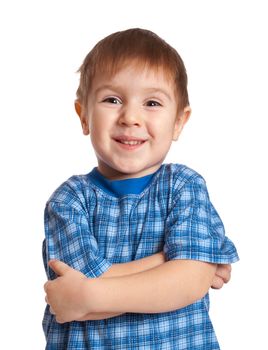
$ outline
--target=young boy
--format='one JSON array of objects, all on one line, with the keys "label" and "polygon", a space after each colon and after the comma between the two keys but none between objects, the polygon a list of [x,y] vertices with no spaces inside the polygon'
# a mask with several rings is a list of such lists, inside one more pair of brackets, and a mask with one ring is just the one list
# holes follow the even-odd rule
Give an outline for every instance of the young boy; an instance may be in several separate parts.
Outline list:
[{"label": "young boy", "polygon": [[140,29],[131,29],[110,35],[99,42],[87,56],[80,69],[81,76],[75,106],[85,135],[90,135],[99,166],[86,175],[73,176],[58,188],[47,203],[45,214],[44,264],[49,281],[45,285],[47,306],[43,322],[47,343],[47,349],[173,349],[207,350],[219,348],[208,313],[209,307],[208,291],[210,287],[220,288],[230,277],[229,264],[239,260],[233,243],[224,234],[223,224],[209,199],[204,179],[196,172],[183,165],[175,164],[162,164],[173,140],[177,140],[190,115],[186,71],[182,60],[174,49],[152,32]]}]

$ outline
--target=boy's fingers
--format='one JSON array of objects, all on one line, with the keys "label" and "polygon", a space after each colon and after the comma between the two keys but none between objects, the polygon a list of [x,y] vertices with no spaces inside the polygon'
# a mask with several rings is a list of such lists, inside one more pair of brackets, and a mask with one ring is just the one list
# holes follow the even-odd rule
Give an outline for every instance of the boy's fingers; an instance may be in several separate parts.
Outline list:
[{"label": "boy's fingers", "polygon": [[221,264],[223,265],[218,265],[216,272],[216,275],[221,278],[222,278],[225,283],[226,283],[230,280],[231,276],[231,265],[227,264]]},{"label": "boy's fingers", "polygon": [[58,323],[62,324],[66,322],[65,320],[57,316],[56,315],[56,319],[57,323]]},{"label": "boy's fingers", "polygon": [[47,292],[48,284],[49,286],[50,281],[48,281],[44,284],[44,288],[43,286],[45,292]]},{"label": "boy's fingers", "polygon": [[221,278],[216,275],[215,275],[212,282],[211,288],[214,289],[221,289],[223,287],[224,281],[221,279],[223,278]]},{"label": "boy's fingers", "polygon": [[67,271],[71,269],[68,265],[61,261],[57,260],[50,260],[48,264],[51,269],[59,276],[60,276],[64,275]]},{"label": "boy's fingers", "polygon": [[56,314],[52,307],[50,306],[49,310],[52,315],[55,315]]}]

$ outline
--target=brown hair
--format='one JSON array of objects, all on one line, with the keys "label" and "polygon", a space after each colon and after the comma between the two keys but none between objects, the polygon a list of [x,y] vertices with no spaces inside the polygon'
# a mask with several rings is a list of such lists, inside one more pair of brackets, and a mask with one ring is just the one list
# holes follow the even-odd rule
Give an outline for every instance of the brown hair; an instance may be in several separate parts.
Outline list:
[{"label": "brown hair", "polygon": [[162,69],[169,79],[173,79],[179,102],[179,110],[190,104],[189,103],[187,88],[187,76],[185,67],[183,62],[177,51],[153,32],[143,29],[136,28],[114,33],[106,37],[97,43],[93,49],[89,52],[79,70],[80,74],[80,83],[77,92],[77,98],[85,107],[87,104],[87,100],[94,77],[98,74],[108,74],[108,76],[112,76],[118,72],[124,65],[130,61],[134,61],[138,66],[143,68],[148,67],[155,69]]}]

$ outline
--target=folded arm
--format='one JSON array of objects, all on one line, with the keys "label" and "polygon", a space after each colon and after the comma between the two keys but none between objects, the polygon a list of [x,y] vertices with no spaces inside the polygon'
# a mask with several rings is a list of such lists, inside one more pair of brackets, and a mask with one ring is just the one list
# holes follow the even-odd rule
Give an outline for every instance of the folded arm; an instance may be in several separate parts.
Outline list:
[{"label": "folded arm", "polygon": [[172,260],[148,270],[134,274],[125,276],[105,278],[97,278],[89,279],[79,272],[60,262],[53,262],[51,266],[60,277],[53,281],[46,282],[45,289],[47,296],[47,300],[56,316],[57,321],[61,323],[75,320],[79,320],[90,313],[122,313],[127,312],[152,313],[167,312],[184,307],[203,297],[207,292],[211,285],[216,269],[216,265],[197,261],[185,260]]},{"label": "folded arm", "polygon": [[152,269],[132,275],[117,277],[106,279],[92,279],[87,281],[85,305],[87,304],[88,310],[94,312],[126,312],[153,313],[166,312],[182,308],[202,298],[208,291],[211,285],[216,269],[216,265],[197,261],[185,260],[172,260]]},{"label": "folded arm", "polygon": [[[165,262],[165,256],[163,252],[162,252],[137,260],[126,263],[117,264],[111,265],[113,266],[98,278],[105,278],[125,276],[138,273],[143,272],[161,265]],[[223,285],[223,284],[228,282],[230,278],[231,269],[231,265],[217,265],[216,271],[213,275],[211,287],[215,289],[220,289]],[[79,319],[79,321],[104,319],[113,317],[118,316],[125,312],[107,312],[107,309],[106,312],[91,312],[85,315]],[[176,260],[177,263],[184,264],[184,260]]]}]

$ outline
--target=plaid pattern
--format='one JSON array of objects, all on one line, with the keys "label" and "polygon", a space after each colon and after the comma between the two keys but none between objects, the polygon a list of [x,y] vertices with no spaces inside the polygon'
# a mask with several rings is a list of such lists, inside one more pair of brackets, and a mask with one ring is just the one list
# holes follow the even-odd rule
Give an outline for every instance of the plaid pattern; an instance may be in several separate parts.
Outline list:
[{"label": "plaid pattern", "polygon": [[[164,250],[167,260],[178,259],[192,259],[215,263],[231,263],[239,260],[233,243],[224,234],[223,225],[209,198],[204,180],[199,174],[183,165],[173,164],[163,164],[144,191],[136,196],[131,194],[118,198],[107,193],[93,183],[90,174],[81,176],[73,176],[56,190],[48,202],[45,211],[45,229],[46,237],[43,247],[43,257],[48,279],[54,278],[53,272],[47,267],[47,260],[54,258],[60,259],[89,277],[98,277],[114,263],[122,263],[145,257]],[[127,313],[110,319],[94,321],[74,322],[59,325],[46,307],[43,324],[48,350],[71,350],[94,349],[113,350],[117,349],[162,350],[213,350],[219,347],[208,313],[209,307],[209,298],[207,294],[203,299],[182,309],[164,313],[150,314]]]}]

